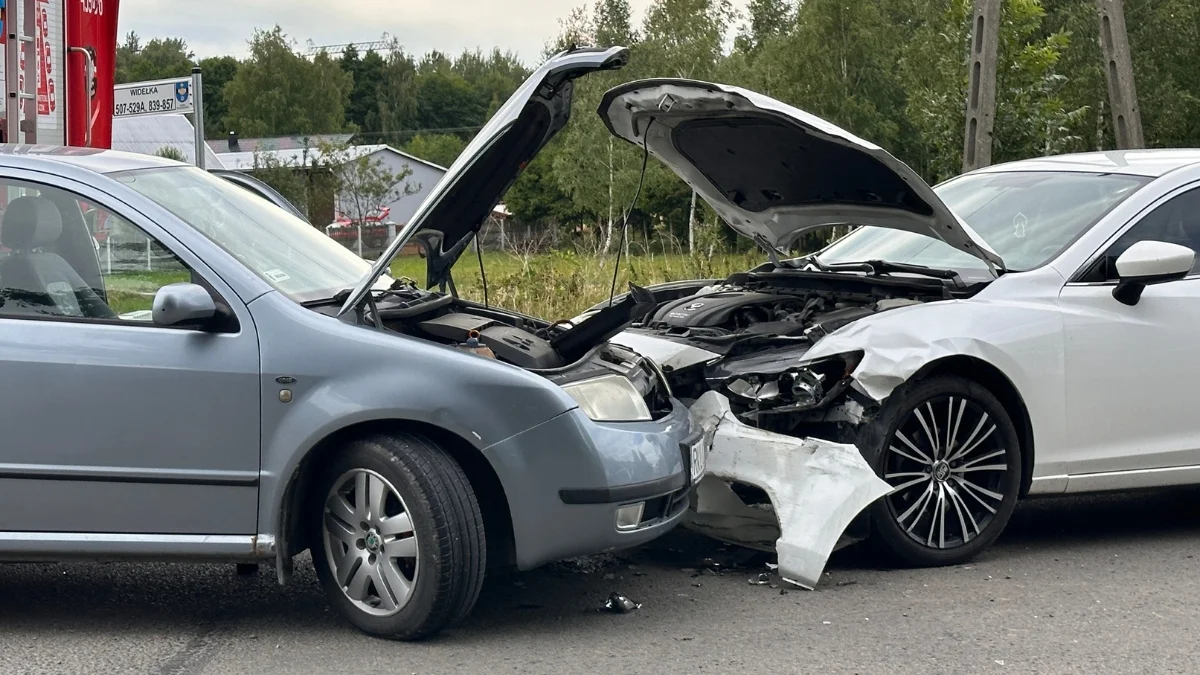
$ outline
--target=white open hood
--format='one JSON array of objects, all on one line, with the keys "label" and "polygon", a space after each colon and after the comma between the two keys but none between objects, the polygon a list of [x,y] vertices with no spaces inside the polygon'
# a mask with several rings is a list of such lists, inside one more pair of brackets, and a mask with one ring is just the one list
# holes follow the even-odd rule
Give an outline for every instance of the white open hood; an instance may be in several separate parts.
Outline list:
[{"label": "white open hood", "polygon": [[736,87],[685,80],[660,79],[631,82],[607,92],[597,112],[613,134],[647,150],[681,177],[735,230],[765,245],[784,250],[806,231],[837,224],[866,224],[903,230],[933,237],[1002,269],[1003,261],[964,222],[947,207],[915,172],[883,149],[817,117],[766,96]]}]

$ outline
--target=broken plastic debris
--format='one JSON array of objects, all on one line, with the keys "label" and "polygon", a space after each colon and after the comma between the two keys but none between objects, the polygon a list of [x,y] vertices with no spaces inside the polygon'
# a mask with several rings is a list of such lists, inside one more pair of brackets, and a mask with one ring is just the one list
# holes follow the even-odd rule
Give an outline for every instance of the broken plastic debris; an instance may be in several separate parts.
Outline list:
[{"label": "broken plastic debris", "polygon": [[761,573],[748,579],[749,583],[753,585],[765,585],[770,582],[770,578],[769,574],[765,573]]},{"label": "broken plastic debris", "polygon": [[[801,439],[770,432],[743,424],[733,415],[727,398],[712,390],[701,396],[690,408],[693,419],[702,429],[709,445],[706,476],[696,485],[695,509],[689,512],[688,527],[722,540],[750,546],[759,541],[769,544],[772,539],[778,556],[778,573],[785,581],[810,590],[816,585],[827,561],[852,519],[870,504],[891,491],[891,486],[876,476],[855,446],[811,438]],[[769,515],[749,507],[730,489],[728,480],[763,488],[774,508]]]},{"label": "broken plastic debris", "polygon": [[641,608],[642,605],[633,601],[626,597],[616,592],[612,592],[605,603],[604,609],[610,613],[625,614]]}]

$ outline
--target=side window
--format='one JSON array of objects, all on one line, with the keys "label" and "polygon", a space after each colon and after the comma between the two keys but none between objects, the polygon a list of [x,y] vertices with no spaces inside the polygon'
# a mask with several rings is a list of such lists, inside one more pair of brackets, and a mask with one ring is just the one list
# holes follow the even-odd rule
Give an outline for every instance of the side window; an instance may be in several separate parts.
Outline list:
[{"label": "side window", "polygon": [[48,317],[149,322],[154,296],[163,285],[191,279],[191,271],[162,245],[133,224],[105,209],[58,188],[0,181],[0,294],[0,317]]},{"label": "side window", "polygon": [[1089,282],[1100,282],[1118,279],[1115,261],[1132,245],[1141,241],[1161,241],[1186,246],[1197,252],[1197,261],[1191,273],[1196,274],[1200,269],[1200,187],[1176,196],[1157,207],[1129,229],[1094,263],[1081,280]]}]

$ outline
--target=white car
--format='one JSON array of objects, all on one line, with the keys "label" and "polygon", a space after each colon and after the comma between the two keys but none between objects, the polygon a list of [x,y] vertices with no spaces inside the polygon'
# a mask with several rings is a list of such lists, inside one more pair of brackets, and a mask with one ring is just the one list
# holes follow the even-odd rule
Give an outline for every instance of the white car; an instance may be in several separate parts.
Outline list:
[{"label": "white car", "polygon": [[[1021,497],[1200,483],[1200,423],[1189,388],[1200,380],[1200,280],[1193,267],[1200,240],[1200,150],[1145,150],[1040,158],[981,169],[932,188],[889,153],[829,123],[764,96],[734,87],[679,80],[652,80],[623,85],[607,94],[599,113],[613,134],[645,149],[687,181],[731,226],[766,249],[771,262],[728,278],[652,286],[653,307],[615,340],[653,357],[709,432],[708,475],[700,484],[691,525],[728,541],[779,549],[781,571],[811,587],[838,537],[868,534],[902,562],[918,565],[955,564],[974,556],[998,538]],[[792,260],[780,253],[806,232],[834,224],[865,225],[814,255]],[[774,515],[754,505],[770,500]]]}]

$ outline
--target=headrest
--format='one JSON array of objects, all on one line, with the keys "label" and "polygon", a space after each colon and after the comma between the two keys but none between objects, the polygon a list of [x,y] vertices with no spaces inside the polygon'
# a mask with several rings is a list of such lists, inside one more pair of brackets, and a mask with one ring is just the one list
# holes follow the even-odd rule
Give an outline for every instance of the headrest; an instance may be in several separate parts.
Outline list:
[{"label": "headrest", "polygon": [[13,200],[3,212],[3,221],[0,227],[0,244],[13,250],[26,250],[46,246],[57,241],[62,231],[62,221],[60,212],[53,202],[43,197],[26,196]]}]

